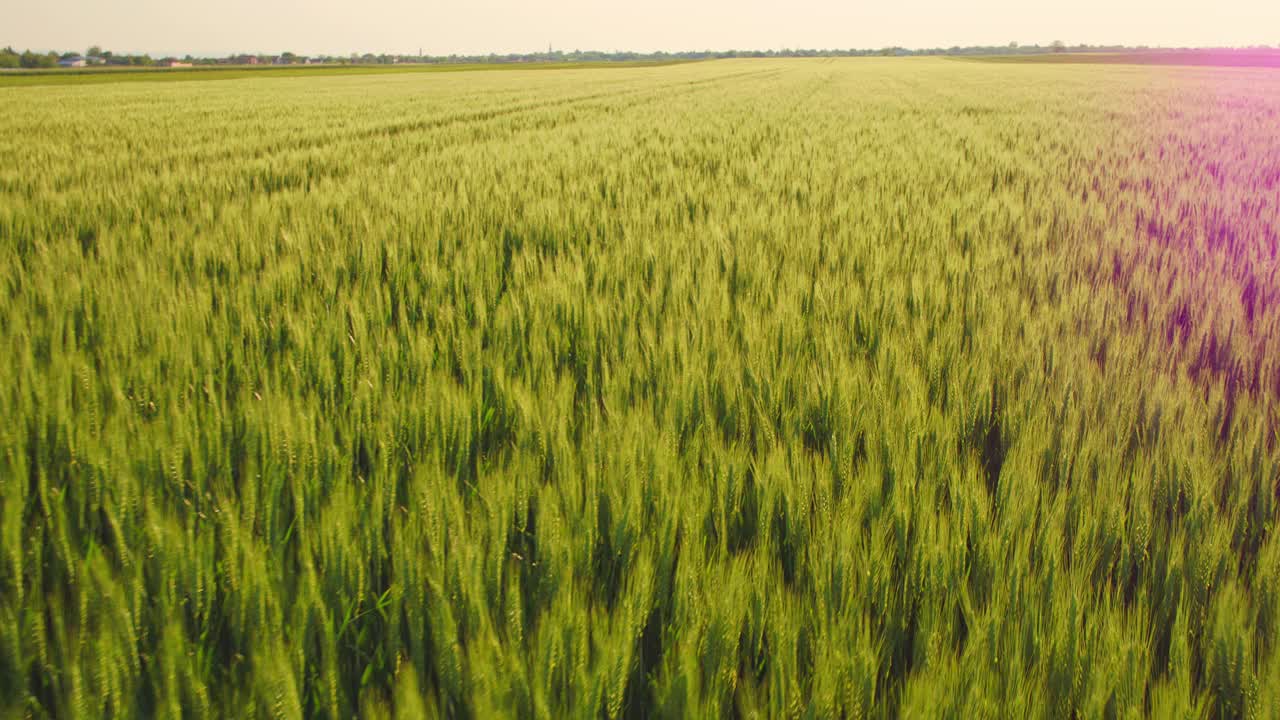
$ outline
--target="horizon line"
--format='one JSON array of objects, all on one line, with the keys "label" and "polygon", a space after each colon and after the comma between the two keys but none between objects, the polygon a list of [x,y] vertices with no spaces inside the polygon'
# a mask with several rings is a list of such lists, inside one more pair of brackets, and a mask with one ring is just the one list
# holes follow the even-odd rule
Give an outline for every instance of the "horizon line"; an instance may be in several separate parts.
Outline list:
[{"label": "horizon line", "polygon": [[[666,55],[733,53],[793,53],[797,52],[824,53],[877,52],[896,50],[914,53],[982,49],[1020,50],[1025,49],[1053,49],[1058,40],[1046,42],[1023,43],[917,46],[895,45],[855,47],[710,48],[671,50],[654,50],[579,48],[569,50],[549,48],[545,50],[458,52],[439,54],[428,52],[399,51],[299,52],[287,49],[267,52],[238,50],[202,51],[181,51],[118,50],[102,49],[115,55],[149,55],[165,57],[190,57],[198,59],[214,59],[238,56],[279,56],[289,52],[299,56],[345,58],[367,56],[464,58],[597,53],[605,54]],[[1093,48],[1134,51],[1209,51],[1280,50],[1280,44],[1206,45],[1138,45],[1107,43],[1063,43],[1062,47],[1068,50]],[[82,52],[76,49],[42,48],[21,48],[11,42],[0,47],[17,52],[54,53],[61,55]]]}]

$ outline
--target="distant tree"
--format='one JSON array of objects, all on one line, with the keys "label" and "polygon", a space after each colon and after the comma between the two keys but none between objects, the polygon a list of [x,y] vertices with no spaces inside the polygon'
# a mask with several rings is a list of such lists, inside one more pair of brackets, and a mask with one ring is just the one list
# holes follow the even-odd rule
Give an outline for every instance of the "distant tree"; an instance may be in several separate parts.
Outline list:
[{"label": "distant tree", "polygon": [[92,57],[104,57],[104,52],[102,48],[97,45],[93,45],[88,48],[85,55]]},{"label": "distant tree", "polygon": [[5,47],[0,53],[0,68],[5,69],[12,69],[20,67],[21,57],[12,47]]},{"label": "distant tree", "polygon": [[1011,41],[1008,45],[1009,50],[1010,49],[1016,49],[1019,47],[1019,43],[1016,41]]},{"label": "distant tree", "polygon": [[28,69],[56,67],[58,56],[56,53],[40,54],[28,50],[23,52],[20,58],[20,66]]},{"label": "distant tree", "polygon": [[1050,46],[1053,52],[1058,53],[1065,52],[1066,46],[1064,42],[1060,40],[1054,40]]}]

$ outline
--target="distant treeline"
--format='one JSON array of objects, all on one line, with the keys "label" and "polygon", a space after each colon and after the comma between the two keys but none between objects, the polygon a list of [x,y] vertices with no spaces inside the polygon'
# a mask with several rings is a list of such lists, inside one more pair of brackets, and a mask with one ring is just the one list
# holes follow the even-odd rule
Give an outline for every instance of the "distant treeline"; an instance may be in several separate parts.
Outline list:
[{"label": "distant treeline", "polygon": [[38,69],[59,67],[61,62],[76,59],[83,61],[83,65],[111,65],[144,67],[155,66],[159,61],[146,54],[115,54],[110,51],[104,51],[97,47],[91,48],[83,55],[77,52],[37,52],[30,50],[19,52],[12,47],[0,48],[0,69]]},{"label": "distant treeline", "polygon": [[0,50],[0,69],[33,68],[53,68],[68,60],[83,60],[85,65],[137,66],[145,67],[180,62],[194,65],[295,64],[466,64],[610,62],[665,61],[741,58],[911,56],[994,56],[1033,55],[1055,53],[1170,53],[1174,52],[1252,53],[1274,50],[1267,46],[1232,49],[1155,48],[1145,46],[1099,45],[1069,45],[1059,40],[1047,45],[1011,43],[997,46],[959,46],[916,49],[897,47],[869,49],[708,50],[675,52],[585,51],[466,55],[442,55],[364,54],[307,56],[289,52],[274,54],[239,54],[222,57],[176,57],[154,58],[146,54],[119,54],[96,47],[89,48],[83,55],[75,52],[19,52],[11,47]]}]

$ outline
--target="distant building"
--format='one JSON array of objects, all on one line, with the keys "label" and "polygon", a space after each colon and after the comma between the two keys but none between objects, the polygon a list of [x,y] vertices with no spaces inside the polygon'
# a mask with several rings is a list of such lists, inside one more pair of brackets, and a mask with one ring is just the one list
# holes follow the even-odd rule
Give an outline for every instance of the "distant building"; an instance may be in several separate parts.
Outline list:
[{"label": "distant building", "polygon": [[161,61],[160,66],[165,67],[174,68],[191,67],[193,63],[180,61],[175,59],[168,59]]},{"label": "distant building", "polygon": [[107,63],[106,59],[102,57],[93,56],[89,56],[85,58],[87,65],[103,65]]},{"label": "distant building", "polygon": [[69,68],[78,68],[85,67],[87,64],[86,58],[78,56],[73,56],[60,60],[58,64],[60,67]]},{"label": "distant building", "polygon": [[250,55],[243,55],[232,58],[231,64],[240,65],[256,65],[260,63],[258,57]]}]

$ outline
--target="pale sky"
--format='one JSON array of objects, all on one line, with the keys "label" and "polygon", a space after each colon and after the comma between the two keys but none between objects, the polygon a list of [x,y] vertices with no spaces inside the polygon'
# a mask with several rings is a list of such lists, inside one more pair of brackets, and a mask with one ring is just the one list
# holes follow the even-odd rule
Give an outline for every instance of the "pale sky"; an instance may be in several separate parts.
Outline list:
[{"label": "pale sky", "polygon": [[928,47],[1064,41],[1068,43],[1192,46],[1280,45],[1280,0],[788,0],[780,3],[761,0],[461,0],[4,0],[0,0],[0,46],[81,51],[94,43],[118,52],[209,55],[242,52],[318,54],[381,53],[473,54],[541,51],[551,44],[557,49],[636,50]]}]

